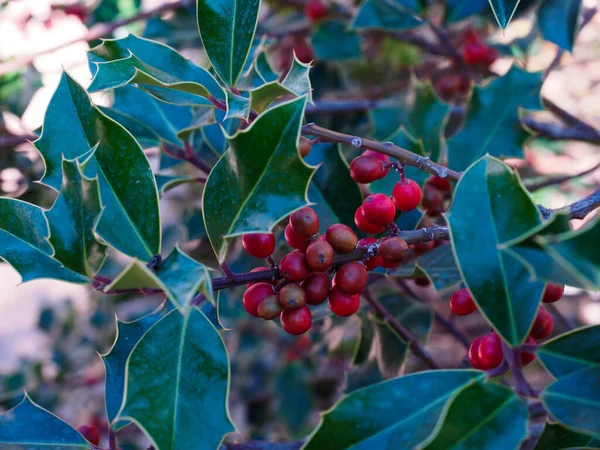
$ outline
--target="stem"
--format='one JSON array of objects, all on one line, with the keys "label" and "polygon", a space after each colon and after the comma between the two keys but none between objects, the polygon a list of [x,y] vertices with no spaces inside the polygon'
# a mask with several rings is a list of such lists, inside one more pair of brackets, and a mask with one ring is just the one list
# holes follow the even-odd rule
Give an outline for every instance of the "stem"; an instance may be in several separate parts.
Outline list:
[{"label": "stem", "polygon": [[222,263],[221,266],[221,268],[225,274],[227,279],[230,280],[235,280],[236,276],[231,270],[227,264],[226,263]]},{"label": "stem", "polygon": [[108,435],[109,450],[117,450],[116,432],[111,428],[109,428]]},{"label": "stem", "polygon": [[535,191],[548,186],[559,184],[587,175],[594,172],[600,168],[600,162],[594,166],[579,173],[572,175],[566,175],[548,178],[544,180],[537,182],[526,184],[526,188],[531,192]]},{"label": "stem", "polygon": [[503,342],[503,346],[505,358],[512,371],[515,383],[514,388],[516,393],[522,396],[531,397],[535,398],[539,397],[539,392],[532,388],[522,372],[521,357],[521,347],[516,347],[512,348],[508,346]]}]

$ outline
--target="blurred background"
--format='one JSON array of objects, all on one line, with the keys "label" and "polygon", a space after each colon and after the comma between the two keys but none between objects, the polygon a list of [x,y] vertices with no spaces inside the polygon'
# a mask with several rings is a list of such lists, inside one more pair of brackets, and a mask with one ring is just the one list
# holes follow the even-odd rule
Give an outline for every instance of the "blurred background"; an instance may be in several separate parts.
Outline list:
[{"label": "blurred background", "polygon": [[[98,37],[125,37],[129,32],[165,42],[201,66],[209,66],[197,32],[194,2],[154,0],[0,0],[0,195],[21,199],[45,207],[51,206],[57,193],[37,182],[45,171],[42,159],[30,142],[39,132],[50,99],[64,69],[86,88],[92,82],[85,51],[99,43]],[[115,313],[122,321],[133,320],[155,309],[164,300],[159,296],[103,296],[90,288],[41,279],[20,286],[20,276],[8,265],[0,262],[0,409],[13,407],[26,389],[37,402],[76,426],[91,423],[105,429],[103,381],[104,367],[99,354],[108,352],[115,337]],[[296,440],[304,437],[318,422],[318,412],[328,408],[345,392],[378,380],[421,368],[411,356],[403,367],[390,366],[381,356],[395,349],[371,350],[372,364],[358,372],[350,366],[360,338],[360,318],[323,318],[310,334],[297,338],[284,335],[276,325],[256,321],[241,311],[240,303],[243,287],[221,293],[223,335],[231,356],[232,372],[231,415],[244,439]],[[275,69],[285,72],[291,63],[292,49],[305,62],[313,60],[312,81],[318,106],[338,101],[360,101],[396,95],[409,85],[411,71],[431,78],[431,67],[440,62],[402,37],[373,32],[341,36],[316,34],[304,14],[304,0],[264,1],[258,32],[269,36],[269,59]],[[508,161],[526,177],[542,181],[560,175],[568,179],[534,191],[535,201],[554,209],[582,198],[600,185],[598,142],[554,141],[538,138],[527,142],[525,160]],[[543,95],[568,112],[598,128],[600,124],[600,14],[591,14],[577,39],[573,54],[565,53],[544,84]],[[483,18],[468,20],[464,27],[475,26],[502,52],[493,69],[504,73],[514,59],[531,71],[543,71],[556,62],[557,46],[540,39],[525,8],[503,34]],[[161,201],[167,250],[178,241],[187,252],[214,267],[200,214],[201,185],[185,185],[166,192]],[[564,301],[557,303],[563,321],[556,324],[558,332],[574,324],[584,325],[600,323],[600,294],[567,287]],[[447,368],[464,365],[465,348],[431,321],[424,333],[430,353]],[[369,131],[369,115],[363,111],[347,110],[344,114],[314,113],[309,119],[323,126]],[[407,286],[436,313],[451,320],[447,301],[453,289],[439,292],[408,279]],[[359,4],[348,0],[325,1],[337,21],[344,23]],[[456,322],[470,339],[487,331],[482,317],[476,314]],[[142,448],[147,445],[133,426],[120,433],[123,450]],[[254,265],[238,248],[230,255],[234,271],[250,270]],[[115,275],[128,259],[113,251],[104,271]],[[149,146],[145,149],[154,167],[165,167],[158,148]],[[526,369],[540,386],[548,380],[535,363]],[[98,105],[111,106],[114,100],[111,94],[102,93],[91,96]],[[393,83],[397,93],[373,92],[373,87]],[[535,119],[551,123],[557,119],[544,112],[535,114]],[[584,0],[584,12],[600,6],[594,0]],[[188,169],[174,166],[172,174]],[[588,171],[583,177],[567,178]],[[422,313],[431,318],[430,308]],[[340,52],[350,56],[338,58]]]}]

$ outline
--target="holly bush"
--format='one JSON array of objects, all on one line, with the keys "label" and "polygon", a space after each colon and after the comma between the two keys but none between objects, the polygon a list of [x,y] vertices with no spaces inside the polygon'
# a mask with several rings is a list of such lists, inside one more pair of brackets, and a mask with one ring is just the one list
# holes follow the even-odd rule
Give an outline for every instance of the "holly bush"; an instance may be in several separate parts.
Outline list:
[{"label": "holly bush", "polygon": [[[133,35],[100,41],[87,54],[93,78],[86,90],[64,71],[49,104],[41,132],[34,143],[46,166],[40,183],[58,193],[48,209],[13,197],[0,197],[0,255],[24,280],[49,279],[85,285],[104,296],[162,296],[159,308],[132,321],[117,320],[115,342],[104,354],[106,431],[93,425],[70,425],[36,403],[28,394],[0,417],[0,449],[118,449],[125,430],[138,427],[156,450],[281,448],[292,449],[490,449],[600,447],[600,326],[555,327],[555,320],[565,321],[552,304],[562,298],[565,285],[585,290],[600,290],[600,222],[598,216],[573,229],[573,221],[582,220],[600,205],[600,190],[556,211],[535,203],[531,193],[541,186],[503,160],[524,158],[523,147],[534,137],[598,142],[598,131],[540,96],[546,76],[572,48],[578,29],[594,16],[576,0],[449,0],[445,3],[410,0],[366,0],[359,5],[318,0],[264,3],[259,0],[198,0],[194,7],[206,63],[198,64],[155,38],[175,35],[178,23],[149,22],[145,38]],[[260,358],[288,362],[278,379],[279,410],[296,440],[281,444],[267,439],[247,442],[237,431],[229,411],[230,365],[261,364]],[[305,421],[309,395],[298,375],[299,361],[323,361],[331,361],[315,390],[335,399],[312,430]],[[161,217],[160,200],[180,186],[188,187],[187,212],[180,220],[186,232],[174,241]],[[439,361],[429,339],[433,325],[458,344],[465,359],[456,366]],[[525,62],[541,39],[557,44],[557,57],[546,72],[531,71]],[[493,43],[487,38],[515,18],[532,21],[531,33],[509,43]],[[269,355],[229,344],[228,337],[235,331],[275,343]],[[452,320],[430,306],[421,292],[434,289],[448,295]],[[528,113],[545,109],[557,115],[566,126],[539,122]],[[534,362],[546,372],[544,386],[533,383],[525,367]],[[480,324],[481,336],[468,337],[460,328],[466,315]],[[355,89],[356,100],[338,101],[339,85]],[[91,93],[111,93],[111,106],[92,103]],[[117,271],[107,262],[115,255],[127,256],[129,263]],[[160,148],[159,165],[151,165],[146,152]],[[189,250],[191,240],[209,244]],[[185,1],[169,7],[189,9]]]}]

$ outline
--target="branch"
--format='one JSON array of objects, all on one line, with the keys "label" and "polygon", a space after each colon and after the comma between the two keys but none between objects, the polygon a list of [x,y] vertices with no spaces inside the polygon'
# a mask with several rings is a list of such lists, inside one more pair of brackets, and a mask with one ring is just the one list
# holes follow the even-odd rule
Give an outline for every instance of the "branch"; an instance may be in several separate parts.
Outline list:
[{"label": "branch", "polygon": [[581,200],[578,201],[564,207],[552,210],[541,207],[542,214],[547,218],[551,216],[554,213],[563,213],[568,212],[571,219],[583,219],[591,212],[600,206],[600,188]]},{"label": "branch", "polygon": [[526,184],[526,188],[531,192],[553,185],[560,184],[592,173],[600,168],[600,161],[597,165],[582,172],[572,175],[565,175],[554,177],[548,178],[544,180],[537,182]]},{"label": "branch", "polygon": [[531,116],[525,116],[522,120],[523,124],[532,131],[545,138],[551,140],[570,140],[586,142],[596,144],[600,144],[600,132],[597,130],[575,125],[567,127],[551,122],[542,122],[538,121]]}]

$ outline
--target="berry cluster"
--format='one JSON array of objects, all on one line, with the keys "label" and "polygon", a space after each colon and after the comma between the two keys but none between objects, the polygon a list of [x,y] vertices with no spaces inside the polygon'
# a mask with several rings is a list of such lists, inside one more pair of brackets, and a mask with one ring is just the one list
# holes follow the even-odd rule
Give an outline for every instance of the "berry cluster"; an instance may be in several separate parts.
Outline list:
[{"label": "berry cluster", "polygon": [[[496,333],[492,332],[486,335],[476,338],[471,344],[469,351],[469,358],[472,366],[477,369],[488,370],[498,367],[504,359],[501,337]],[[536,340],[545,339],[552,333],[554,325],[552,316],[541,306],[525,344],[536,345]],[[456,316],[467,316],[476,310],[476,304],[467,289],[463,288],[455,292],[450,299],[450,309]],[[556,284],[549,283],[544,291],[542,302],[551,303],[560,299],[564,292],[564,286]],[[535,354],[524,351],[521,355],[521,365],[527,365],[535,359]]]}]

